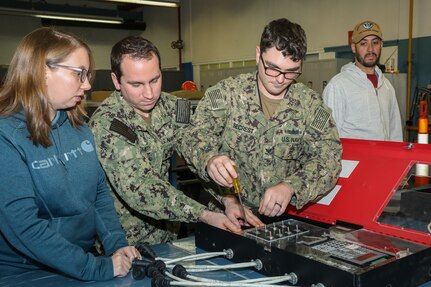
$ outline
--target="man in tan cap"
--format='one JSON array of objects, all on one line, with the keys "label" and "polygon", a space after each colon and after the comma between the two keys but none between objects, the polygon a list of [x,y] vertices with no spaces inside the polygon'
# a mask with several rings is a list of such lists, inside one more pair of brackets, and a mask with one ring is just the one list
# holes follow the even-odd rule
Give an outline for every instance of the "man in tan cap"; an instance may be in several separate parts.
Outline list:
[{"label": "man in tan cap", "polygon": [[365,21],[355,26],[352,35],[351,49],[355,56],[355,61],[347,64],[341,68],[341,72],[332,78],[323,92],[324,101],[333,110],[333,116],[336,122],[340,137],[345,138],[352,138],[393,141],[402,141],[403,137],[400,113],[393,86],[385,77],[378,65],[383,44],[383,36],[379,25],[371,21]]}]

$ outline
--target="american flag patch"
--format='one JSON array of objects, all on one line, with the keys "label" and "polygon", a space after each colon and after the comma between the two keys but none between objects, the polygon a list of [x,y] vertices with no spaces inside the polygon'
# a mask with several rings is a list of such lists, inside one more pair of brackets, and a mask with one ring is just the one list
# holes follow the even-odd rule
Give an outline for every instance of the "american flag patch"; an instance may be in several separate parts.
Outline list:
[{"label": "american flag patch", "polygon": [[311,123],[311,127],[315,129],[320,132],[323,132],[324,127],[325,127],[328,122],[330,118],[330,113],[323,108],[321,107],[319,107],[315,115],[313,122]]},{"label": "american flag patch", "polygon": [[219,89],[215,89],[208,92],[206,96],[208,97],[211,105],[211,108],[214,110],[223,109],[219,106],[219,102],[223,100],[222,95]]},{"label": "american flag patch", "polygon": [[181,99],[176,101],[176,122],[179,123],[189,124],[190,122],[191,106],[190,101]]}]

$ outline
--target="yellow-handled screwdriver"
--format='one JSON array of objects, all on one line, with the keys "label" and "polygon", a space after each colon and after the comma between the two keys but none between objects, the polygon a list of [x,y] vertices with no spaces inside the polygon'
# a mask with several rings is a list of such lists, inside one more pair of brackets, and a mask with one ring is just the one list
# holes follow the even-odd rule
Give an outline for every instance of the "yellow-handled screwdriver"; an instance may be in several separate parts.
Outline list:
[{"label": "yellow-handled screwdriver", "polygon": [[237,196],[240,203],[242,216],[245,224],[246,223],[247,223],[245,210],[244,206],[242,202],[241,193],[242,189],[241,187],[239,174],[236,166],[234,166],[235,170],[237,174],[237,177],[235,178],[232,177],[233,187],[234,192]]}]

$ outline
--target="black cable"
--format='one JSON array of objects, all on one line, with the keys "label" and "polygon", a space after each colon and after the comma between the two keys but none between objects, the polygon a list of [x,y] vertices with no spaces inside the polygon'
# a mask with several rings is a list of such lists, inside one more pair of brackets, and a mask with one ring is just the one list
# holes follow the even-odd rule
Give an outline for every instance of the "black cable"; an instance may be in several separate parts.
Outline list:
[{"label": "black cable", "polygon": [[136,248],[144,258],[145,257],[155,260],[154,259],[157,257],[155,252],[153,250],[148,243],[144,242],[146,243],[139,243],[135,246]]},{"label": "black cable", "polygon": [[153,278],[151,281],[151,287],[167,287],[171,286],[171,281],[165,278],[161,277],[156,277],[158,278]]},{"label": "black cable", "polygon": [[187,277],[189,274],[184,266],[180,264],[176,264],[172,270],[172,274],[178,277],[183,279],[187,279]]},{"label": "black cable", "polygon": [[141,259],[134,259],[132,263],[132,275],[135,280],[140,280],[144,279],[147,273],[147,270],[146,270],[148,266],[149,265],[155,261],[147,258],[143,258]]},{"label": "black cable", "polygon": [[147,276],[152,277],[158,276],[156,275],[158,274],[162,274],[164,277],[164,274],[167,270],[166,265],[163,261],[159,260],[155,260],[149,264],[146,270],[147,270]]},{"label": "black cable", "polygon": [[146,268],[141,266],[134,266],[132,269],[132,275],[133,279],[138,280],[143,280],[145,278],[146,274]]}]

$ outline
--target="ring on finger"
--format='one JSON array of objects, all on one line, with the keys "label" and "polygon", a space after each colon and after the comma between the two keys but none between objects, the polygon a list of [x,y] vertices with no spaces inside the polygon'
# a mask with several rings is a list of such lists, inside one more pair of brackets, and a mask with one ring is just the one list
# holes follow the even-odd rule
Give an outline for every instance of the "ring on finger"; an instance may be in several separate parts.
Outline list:
[{"label": "ring on finger", "polygon": [[279,206],[280,210],[282,207],[283,206],[279,203],[277,201],[274,205],[274,207],[277,206]]}]

